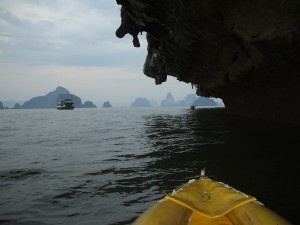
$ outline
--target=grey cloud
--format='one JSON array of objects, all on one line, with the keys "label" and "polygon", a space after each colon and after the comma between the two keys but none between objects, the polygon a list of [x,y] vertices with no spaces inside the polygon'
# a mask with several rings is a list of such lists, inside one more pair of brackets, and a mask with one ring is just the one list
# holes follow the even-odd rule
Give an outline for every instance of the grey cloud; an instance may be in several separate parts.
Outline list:
[{"label": "grey cloud", "polygon": [[[124,40],[119,40],[115,35],[115,31],[119,24],[119,6],[113,1],[109,0],[95,1],[91,0],[81,1],[59,1],[55,0],[49,1],[38,1],[33,0],[25,2],[33,6],[46,8],[52,13],[65,7],[71,4],[73,8],[80,11],[68,11],[71,17],[66,16],[65,20],[58,20],[36,19],[35,21],[29,20],[16,13],[19,12],[12,7],[5,10],[1,9],[0,19],[4,20],[9,25],[1,28],[0,31],[6,38],[10,38],[10,41],[0,41],[0,48],[2,52],[0,56],[2,60],[17,60],[35,64],[46,64],[79,65],[89,66],[102,65],[135,65],[143,63],[145,57],[143,52],[132,47],[131,41],[127,42],[128,48],[121,47],[119,51],[117,46],[121,46]],[[72,13],[81,15],[83,20],[85,20],[84,15],[87,15],[91,12],[96,13],[97,20],[97,14],[101,15],[102,21],[94,20],[86,21],[84,25],[76,24],[77,19],[81,22],[80,18],[75,18]],[[28,12],[34,14],[38,11]],[[132,61],[137,59],[141,61]]]},{"label": "grey cloud", "polygon": [[24,20],[20,19],[12,14],[10,11],[2,11],[0,15],[0,18],[9,24],[14,25],[12,26],[25,27],[30,26],[30,25],[29,21]]}]

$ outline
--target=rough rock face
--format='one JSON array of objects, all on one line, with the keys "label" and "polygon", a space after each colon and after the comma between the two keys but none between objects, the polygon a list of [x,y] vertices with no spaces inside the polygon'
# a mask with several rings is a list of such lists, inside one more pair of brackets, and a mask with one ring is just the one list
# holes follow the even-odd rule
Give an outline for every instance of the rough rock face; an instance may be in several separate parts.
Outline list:
[{"label": "rough rock face", "polygon": [[257,0],[251,1],[239,0],[117,0],[117,4],[122,5],[121,12],[121,26],[117,29],[116,34],[120,38],[129,33],[133,36],[133,44],[136,48],[140,46],[138,39],[139,32],[147,31],[148,53],[144,66],[144,74],[155,79],[156,85],[166,81],[168,75],[176,77],[180,81],[192,84],[197,89],[196,93],[200,96],[221,98],[225,105],[226,110],[231,113],[281,122],[299,124],[300,118],[300,108],[299,104],[300,88],[300,0]]}]

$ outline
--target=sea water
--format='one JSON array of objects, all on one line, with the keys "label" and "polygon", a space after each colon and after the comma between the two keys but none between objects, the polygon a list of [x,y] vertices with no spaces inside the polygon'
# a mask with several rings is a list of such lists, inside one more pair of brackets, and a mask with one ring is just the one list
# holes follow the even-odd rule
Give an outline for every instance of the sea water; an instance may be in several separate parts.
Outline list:
[{"label": "sea water", "polygon": [[44,225],[48,224],[65,225],[129,225],[145,210],[174,189],[192,179],[199,177],[201,169],[205,168],[207,175],[255,197],[261,202],[295,224],[299,224],[298,212],[299,198],[299,156],[299,127],[254,120],[227,115],[223,108],[200,108],[190,111],[182,107],[159,107],[155,108],[127,108],[58,110],[54,109],[14,110],[0,110],[0,224],[19,225]]}]

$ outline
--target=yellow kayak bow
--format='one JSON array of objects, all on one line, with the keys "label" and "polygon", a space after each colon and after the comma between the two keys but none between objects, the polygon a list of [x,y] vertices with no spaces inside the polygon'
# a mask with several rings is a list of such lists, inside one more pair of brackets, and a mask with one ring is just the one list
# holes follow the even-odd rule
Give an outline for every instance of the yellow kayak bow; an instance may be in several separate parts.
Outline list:
[{"label": "yellow kayak bow", "polygon": [[192,180],[182,187],[167,196],[158,202],[142,214],[132,225],[292,225],[279,215],[269,209],[259,202],[253,197],[245,194],[223,183],[212,180],[202,175],[201,178],[196,180]]}]

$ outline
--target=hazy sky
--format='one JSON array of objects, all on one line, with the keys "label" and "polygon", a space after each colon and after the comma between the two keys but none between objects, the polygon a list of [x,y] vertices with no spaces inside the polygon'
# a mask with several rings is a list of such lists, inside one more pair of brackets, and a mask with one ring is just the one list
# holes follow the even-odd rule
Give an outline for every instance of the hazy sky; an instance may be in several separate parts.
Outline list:
[{"label": "hazy sky", "polygon": [[140,37],[141,48],[134,48],[132,44],[132,37],[128,34],[122,39],[115,37],[115,30],[120,26],[120,7],[115,0],[0,0],[0,101],[15,100],[28,100],[33,97],[44,95],[53,90],[58,86],[63,86],[71,92],[82,98],[83,102],[89,100],[93,101],[97,106],[102,106],[104,101],[109,100],[113,106],[128,106],[137,97],[145,97],[151,100],[161,101],[170,91],[176,100],[182,100],[187,94],[195,93],[190,84],[183,83],[169,76],[168,81],[160,85],[155,85],[154,79],[146,77],[143,73],[143,66],[147,52],[147,43],[145,39],[146,32]]}]

